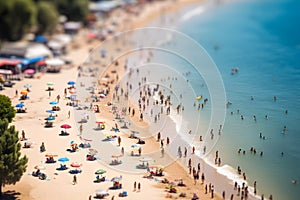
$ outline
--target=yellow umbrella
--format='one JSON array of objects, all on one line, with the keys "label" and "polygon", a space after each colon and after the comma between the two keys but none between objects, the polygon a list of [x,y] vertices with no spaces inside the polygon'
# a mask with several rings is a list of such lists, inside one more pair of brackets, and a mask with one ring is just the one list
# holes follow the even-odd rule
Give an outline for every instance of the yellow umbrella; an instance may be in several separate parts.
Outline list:
[{"label": "yellow umbrella", "polygon": [[27,95],[28,93],[28,91],[26,90],[22,90],[20,93],[23,95]]}]

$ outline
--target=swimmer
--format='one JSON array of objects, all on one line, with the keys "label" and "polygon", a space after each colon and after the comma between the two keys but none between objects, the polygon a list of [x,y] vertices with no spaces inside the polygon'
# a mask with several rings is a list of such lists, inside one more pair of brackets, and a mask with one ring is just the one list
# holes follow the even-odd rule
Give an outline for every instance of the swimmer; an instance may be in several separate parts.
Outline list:
[{"label": "swimmer", "polygon": [[292,180],[292,182],[291,180],[292,184],[297,184],[297,180]]}]

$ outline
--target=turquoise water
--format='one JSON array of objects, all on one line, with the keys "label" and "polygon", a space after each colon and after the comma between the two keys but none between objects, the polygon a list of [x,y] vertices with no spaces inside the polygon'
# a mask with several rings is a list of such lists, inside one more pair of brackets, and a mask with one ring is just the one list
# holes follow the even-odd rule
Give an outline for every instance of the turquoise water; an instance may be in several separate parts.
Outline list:
[{"label": "turquoise water", "polygon": [[[239,165],[246,173],[250,186],[256,179],[258,187],[258,194],[264,194],[267,198],[271,193],[275,199],[299,199],[300,193],[299,183],[295,185],[290,182],[294,179],[300,181],[300,130],[299,126],[300,118],[300,69],[299,65],[300,57],[300,28],[299,24],[300,16],[300,2],[296,0],[274,0],[270,1],[237,1],[208,7],[203,13],[194,16],[178,25],[177,29],[193,38],[203,46],[211,56],[218,67],[224,82],[227,99],[233,104],[228,108],[222,135],[215,149],[221,152],[222,161],[235,168]],[[249,150],[253,146],[259,153],[263,150],[264,156],[252,155]],[[234,75],[230,74],[232,67],[239,67],[239,72]],[[237,152],[239,148],[246,150],[246,155],[239,155]],[[265,140],[259,138],[260,131],[265,136]],[[286,134],[282,134],[283,126],[287,127]],[[257,119],[256,123],[253,119],[254,114]],[[245,119],[241,120],[241,113]],[[264,118],[268,114],[268,121]],[[277,100],[272,100],[275,95]],[[284,114],[287,109],[289,114]],[[240,114],[236,114],[239,108]]]}]

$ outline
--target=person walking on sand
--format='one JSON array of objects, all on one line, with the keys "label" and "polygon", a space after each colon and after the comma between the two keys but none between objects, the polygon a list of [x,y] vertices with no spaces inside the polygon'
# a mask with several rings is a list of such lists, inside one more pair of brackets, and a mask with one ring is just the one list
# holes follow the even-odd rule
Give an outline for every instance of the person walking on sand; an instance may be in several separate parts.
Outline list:
[{"label": "person walking on sand", "polygon": [[60,95],[57,95],[57,99],[56,97],[58,103],[59,103],[60,97]]},{"label": "person walking on sand", "polygon": [[77,184],[77,176],[75,174],[73,177],[73,185]]},{"label": "person walking on sand", "polygon": [[141,185],[139,181],[138,186],[138,191],[139,193],[141,189]]},{"label": "person walking on sand", "polygon": [[161,138],[161,133],[159,131],[157,137],[157,142],[159,142]]},{"label": "person walking on sand", "polygon": [[133,191],[136,191],[136,187],[137,185],[136,180],[134,183],[134,187]]},{"label": "person walking on sand", "polygon": [[80,134],[82,134],[83,128],[82,123],[79,128],[80,132]]},{"label": "person walking on sand", "polygon": [[118,146],[120,146],[121,142],[121,137],[119,135],[118,140]]},{"label": "person walking on sand", "polygon": [[124,156],[124,146],[123,148],[122,146],[121,151],[122,156]]},{"label": "person walking on sand", "polygon": [[163,159],[164,155],[164,148],[162,146],[161,151],[161,156]]}]

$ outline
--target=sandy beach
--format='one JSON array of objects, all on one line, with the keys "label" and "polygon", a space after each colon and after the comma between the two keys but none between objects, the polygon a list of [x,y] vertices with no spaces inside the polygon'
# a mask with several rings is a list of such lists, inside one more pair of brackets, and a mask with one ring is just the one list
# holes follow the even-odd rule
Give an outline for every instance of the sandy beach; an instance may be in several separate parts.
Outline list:
[{"label": "sandy beach", "polygon": [[[6,89],[0,93],[11,97],[13,105],[21,102],[15,92],[23,90],[25,84],[31,84],[29,99],[24,101],[27,113],[17,113],[13,123],[21,133],[24,129],[27,140],[21,141],[22,147],[26,141],[31,143],[31,148],[22,148],[22,154],[26,155],[29,159],[27,170],[20,181],[15,185],[10,185],[3,188],[8,198],[15,197],[15,199],[85,199],[94,198],[96,190],[108,191],[109,195],[106,199],[122,199],[118,193],[126,191],[129,199],[161,199],[178,198],[180,193],[186,193],[186,199],[191,199],[195,192],[202,199],[212,199],[211,194],[205,192],[205,185],[211,183],[215,184],[216,190],[220,194],[222,183],[227,181],[214,179],[216,171],[213,167],[205,169],[206,177],[204,185],[199,179],[195,185],[187,166],[187,158],[172,162],[176,159],[166,153],[162,159],[160,148],[160,143],[156,141],[157,133],[150,132],[144,136],[146,144],[142,147],[142,157],[131,157],[131,145],[137,141],[129,138],[130,130],[122,130],[115,134],[122,139],[121,146],[116,138],[110,142],[101,142],[110,134],[115,135],[109,130],[115,126],[116,120],[111,106],[106,106],[108,102],[113,102],[111,93],[99,102],[95,102],[90,106],[91,101],[90,92],[87,87],[101,87],[93,82],[96,77],[91,78],[95,71],[89,71],[85,64],[91,49],[97,47],[99,41],[88,41],[85,37],[86,30],[84,30],[73,39],[73,46],[66,57],[70,58],[75,63],[71,66],[66,66],[57,74],[38,74],[32,79],[25,79],[16,83],[12,89]],[[143,27],[148,23],[159,17],[164,12],[175,12],[183,7],[199,1],[195,0],[157,2],[142,6],[139,17],[130,16],[130,24],[126,26],[118,25],[118,31]],[[133,167],[145,156],[151,155],[152,159],[151,164],[165,165],[164,171],[165,176],[148,179],[142,177],[148,172],[144,170],[137,170]],[[91,143],[93,148],[98,150],[95,161],[86,160],[89,148],[79,148],[74,152],[66,151],[75,143],[79,144],[84,142]],[[70,100],[64,96],[67,90],[67,97],[73,94],[68,81],[76,81],[76,91],[81,101],[77,102],[81,107],[88,107],[81,110],[69,105]],[[51,109],[50,102],[57,102],[61,110],[55,112],[54,128],[45,128],[45,119],[51,114],[45,111]],[[164,178],[174,182],[182,179],[186,187],[177,187],[177,193],[167,193],[170,187],[160,182]],[[80,163],[82,172],[76,175],[77,183],[72,182],[75,175],[68,173],[71,163]],[[120,158],[124,163],[114,167],[109,166],[113,155],[121,155],[121,147],[125,148],[124,155]],[[148,127],[150,123],[148,119],[141,121],[137,112],[135,116],[130,118],[137,126]],[[32,176],[32,172],[36,171],[35,166],[40,166],[47,176],[45,181]],[[110,180],[114,177],[121,178],[122,190],[107,190],[113,185]],[[94,172],[100,169],[105,170],[106,181],[99,183],[92,182],[97,178]],[[51,164],[45,163],[46,158],[53,154],[55,159],[66,157],[70,160],[65,163],[58,162]],[[106,126],[105,131],[95,131],[98,121],[104,120]],[[60,136],[63,123],[71,126],[67,131],[69,136]],[[111,79],[116,79],[116,73],[121,78],[124,74],[123,68],[118,68],[118,72],[109,74]],[[168,120],[169,132],[176,132],[176,126],[172,120]],[[66,164],[69,169],[62,171],[56,170],[62,164]],[[134,191],[134,182],[140,183],[141,191]],[[50,92],[46,90],[50,82],[53,84],[54,90]],[[192,154],[194,166],[199,162],[204,167],[203,161],[194,159]],[[100,113],[94,114],[94,108],[97,104],[100,108]],[[40,146],[44,142],[46,151],[41,153]],[[111,71],[115,66],[107,66],[105,70]],[[117,47],[108,47],[113,52],[117,52]],[[125,61],[120,59],[119,65],[124,67]],[[77,123],[84,118],[88,123]],[[220,195],[215,195],[213,199],[221,199]],[[89,69],[96,69],[92,62]],[[138,109],[133,102],[130,107]],[[223,188],[231,193],[232,188]],[[114,12],[123,14],[119,9]],[[78,70],[79,65],[84,67]],[[111,84],[112,91],[115,85]],[[230,194],[225,194],[228,199]],[[173,138],[172,134],[167,137]],[[167,134],[161,137],[166,138]],[[57,100],[60,95],[59,103]]]}]

